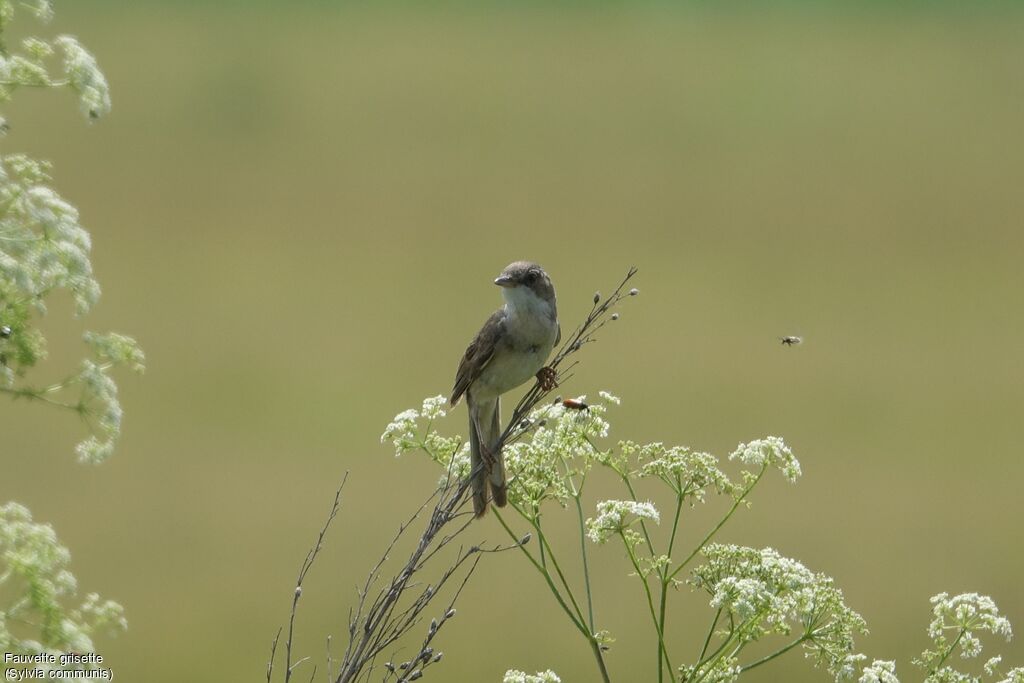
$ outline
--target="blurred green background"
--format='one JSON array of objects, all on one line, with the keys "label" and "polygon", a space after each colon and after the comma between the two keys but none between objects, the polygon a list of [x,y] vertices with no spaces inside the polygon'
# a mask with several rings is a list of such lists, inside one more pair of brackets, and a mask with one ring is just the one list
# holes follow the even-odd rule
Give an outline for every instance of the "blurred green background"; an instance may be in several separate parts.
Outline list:
[{"label": "blurred green background", "polygon": [[[308,582],[301,613],[298,652],[322,662],[327,632],[340,644],[353,591],[397,524],[425,497],[437,473],[421,459],[395,460],[377,438],[394,413],[449,389],[460,353],[500,297],[490,282],[509,260],[541,261],[557,285],[563,326],[582,318],[595,288],[606,291],[635,263],[642,294],[586,354],[568,395],[611,389],[625,400],[612,416],[614,437],[683,443],[726,456],[737,443],[772,433],[786,437],[806,472],[796,487],[772,476],[723,539],[777,549],[835,577],[873,630],[860,647],[872,657],[898,658],[905,680],[920,680],[908,660],[925,647],[930,595],[941,591],[990,593],[1018,628],[1024,628],[1020,418],[1024,397],[1022,275],[1024,195],[1024,13],[1001,4],[804,4],[670,7],[655,3],[467,4],[192,3],[58,2],[53,32],[73,32],[95,53],[113,86],[114,112],[97,126],[84,126],[69,95],[23,92],[6,112],[13,129],[3,146],[54,161],[58,190],[78,206],[94,237],[95,265],[106,293],[85,326],[137,335],[150,359],[145,378],[124,377],[125,437],[114,458],[98,469],[75,465],[71,449],[82,430],[73,418],[19,402],[2,405],[2,500],[17,499],[58,529],[83,587],[125,603],[130,631],[98,646],[121,682],[261,681],[271,636],[287,616],[294,577],[344,470],[352,471],[340,521]],[[486,558],[441,640],[446,659],[430,676],[450,681],[498,681],[506,668],[554,668],[566,682],[596,680],[589,654],[525,561],[508,554]],[[608,658],[617,681],[647,680],[654,654],[640,592],[618,548],[595,550],[598,620],[618,638]],[[683,592],[668,636],[689,659],[710,616],[704,598]],[[48,318],[54,375],[80,358],[80,326],[58,305]],[[797,654],[750,680],[827,680]],[[477,539],[502,539],[493,516],[470,532]],[[998,647],[1010,665],[1024,665],[1020,641]],[[784,349],[777,336],[803,334],[803,346]],[[463,429],[461,405],[448,427]]]}]

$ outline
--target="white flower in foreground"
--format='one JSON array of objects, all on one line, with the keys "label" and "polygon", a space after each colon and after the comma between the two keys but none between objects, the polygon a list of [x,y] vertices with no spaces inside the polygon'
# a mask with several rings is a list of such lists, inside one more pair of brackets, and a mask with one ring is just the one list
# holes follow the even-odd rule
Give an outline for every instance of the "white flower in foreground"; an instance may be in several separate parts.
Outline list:
[{"label": "white flower in foreground", "polygon": [[509,669],[504,675],[503,683],[561,683],[561,679],[552,671],[548,670],[531,675],[521,671]]},{"label": "white flower in foreground", "polygon": [[421,413],[422,417],[429,420],[439,419],[445,417],[446,413],[445,409],[448,403],[448,399],[441,394],[436,396],[427,398],[423,401]]},{"label": "white flower in foreground", "polygon": [[739,445],[735,451],[729,456],[731,461],[737,459],[746,464],[756,466],[773,466],[779,469],[789,482],[795,482],[802,474],[800,464],[789,447],[784,442],[781,438],[772,436],[766,438]]},{"label": "white flower in foreground", "polygon": [[718,459],[711,454],[693,451],[685,446],[668,447],[659,442],[642,445],[624,441],[620,443],[620,448],[627,457],[636,453],[638,461],[642,463],[640,470],[640,477],[657,477],[667,484],[678,495],[688,500],[692,504],[704,501],[706,492],[709,487],[726,494],[732,493],[736,488],[718,467]]},{"label": "white flower in foreground", "polygon": [[657,510],[651,502],[642,502],[618,500],[606,500],[597,504],[598,517],[587,520],[588,534],[592,541],[599,544],[603,543],[614,534],[622,532],[632,524],[641,519],[648,519],[656,523],[660,522],[660,516]]},{"label": "white flower in foreground", "polygon": [[801,644],[807,656],[828,668],[837,681],[852,678],[864,657],[853,653],[854,634],[867,632],[863,618],[844,604],[842,593],[830,577],[812,571],[796,560],[784,557],[771,548],[759,550],[735,545],[711,544],[702,550],[707,562],[696,569],[690,582],[711,594],[711,605],[729,616],[742,643],[754,641],[773,634],[788,635],[796,631],[805,635]]},{"label": "white flower in foreground", "polygon": [[984,669],[987,675],[992,676],[997,675],[998,668],[1002,660],[1002,656],[996,656],[989,659],[984,665]]},{"label": "white flower in foreground", "polygon": [[683,666],[679,669],[683,681],[694,679],[709,683],[732,683],[739,679],[742,669],[735,657],[723,657],[702,666],[698,672],[695,666]]},{"label": "white flower in foreground", "polygon": [[963,631],[962,646],[962,657],[974,657],[980,653],[981,647],[973,631],[986,631],[1009,640],[1012,636],[1011,623],[1004,617],[1000,616],[998,608],[991,598],[974,593],[966,593],[951,597],[946,593],[941,593],[931,598],[933,609],[933,621],[929,624],[928,633],[934,639],[939,638],[945,630]]},{"label": "white flower in foreground", "polygon": [[64,52],[64,68],[70,87],[78,94],[81,111],[91,119],[96,119],[108,113],[111,108],[111,103],[108,83],[99,68],[95,59],[73,36],[61,35],[54,42]]},{"label": "white flower in foreground", "polygon": [[[70,553],[59,541],[51,525],[34,522],[28,509],[16,503],[0,504],[0,578],[32,587],[22,597],[5,606],[0,624],[0,642],[6,651],[17,653],[61,652],[72,650],[85,652],[93,651],[92,636],[98,631],[122,632],[126,625],[122,606],[91,593],[76,605],[77,581],[69,569]],[[41,641],[25,639],[7,629],[9,624],[37,624],[41,626]]]},{"label": "white flower in foreground", "polygon": [[1007,677],[997,682],[998,683],[1024,683],[1024,668],[1015,668],[1008,673]]},{"label": "white flower in foreground", "polygon": [[396,456],[400,455],[414,446],[416,439],[416,421],[419,417],[419,412],[414,409],[408,409],[398,414],[386,428],[380,437],[381,443],[391,440],[396,449]]},{"label": "white flower in foreground", "polygon": [[858,683],[900,683],[895,673],[895,661],[875,660],[871,665],[864,668],[861,676],[858,680]]}]

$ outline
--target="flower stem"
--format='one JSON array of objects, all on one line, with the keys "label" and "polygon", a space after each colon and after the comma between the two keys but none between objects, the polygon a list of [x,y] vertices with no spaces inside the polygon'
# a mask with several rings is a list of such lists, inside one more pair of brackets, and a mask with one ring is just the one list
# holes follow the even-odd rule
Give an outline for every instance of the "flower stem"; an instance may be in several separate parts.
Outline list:
[{"label": "flower stem", "polygon": [[[592,629],[588,631],[574,599],[573,603],[576,610],[576,615],[565,601],[546,566],[541,565],[523,545],[517,544],[519,548],[538,572],[544,577],[546,584],[560,606],[575,626],[587,640],[594,655],[603,683],[611,683],[611,681],[598,640]],[[518,541],[516,536],[496,508],[493,513],[513,541]],[[540,539],[542,548],[547,544],[538,525],[530,523],[536,529]],[[570,599],[572,599],[571,591],[569,591]],[[567,585],[565,590],[569,590]]]},{"label": "flower stem", "polygon": [[592,634],[588,633],[585,626],[577,617],[565,602],[547,569],[538,562],[527,549],[523,545],[519,544],[516,536],[497,510],[494,510],[495,515],[499,522],[506,531],[511,539],[517,542],[517,547],[520,549],[530,562],[544,578],[550,590],[558,603],[569,617],[577,629],[586,637],[590,639]]},{"label": "flower stem", "polygon": [[804,635],[771,654],[764,657],[752,663],[741,668],[741,672],[745,672],[756,667],[766,663],[778,657],[801,644],[812,637],[813,633],[805,633]]},{"label": "flower stem", "polygon": [[623,534],[619,532],[627,551],[630,560],[643,586],[653,624],[658,635],[659,673],[661,669],[661,663],[663,660],[667,667],[671,682],[675,683],[675,677],[671,662],[664,641],[663,633],[655,610],[652,596],[648,582],[641,569],[638,561],[633,549]]},{"label": "flower stem", "polygon": [[670,579],[675,577],[710,541],[731,517],[763,476],[769,466],[766,463],[752,482],[745,488],[726,514],[718,523],[704,538],[688,557],[669,575]]},{"label": "flower stem", "polygon": [[[659,612],[658,616],[659,630],[664,635],[666,624],[666,612],[668,587],[672,579],[668,574],[668,569],[666,565],[658,569],[660,580]],[[683,495],[678,495],[674,519],[667,553],[667,557],[671,558],[678,527],[683,501]],[[659,683],[663,680],[661,669],[661,654],[659,651]]]},{"label": "flower stem", "polygon": [[583,564],[583,569],[585,584],[590,629],[592,633],[596,630],[595,628],[592,597],[592,591],[590,581],[588,559],[586,548],[585,524],[583,516],[582,507],[579,494],[577,493],[574,498],[578,518],[580,535],[580,545]]}]

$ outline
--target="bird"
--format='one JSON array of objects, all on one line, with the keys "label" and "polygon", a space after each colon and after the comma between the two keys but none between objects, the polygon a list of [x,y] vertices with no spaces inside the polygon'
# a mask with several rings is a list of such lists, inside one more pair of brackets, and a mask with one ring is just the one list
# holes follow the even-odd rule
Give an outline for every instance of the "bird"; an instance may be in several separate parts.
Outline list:
[{"label": "bird", "polygon": [[791,346],[801,344],[803,340],[802,337],[796,336],[785,336],[779,338],[782,345]]},{"label": "bird", "polygon": [[469,416],[472,498],[475,517],[482,517],[488,509],[488,495],[496,507],[507,505],[507,483],[500,445],[500,397],[535,376],[547,391],[556,386],[556,372],[545,364],[548,356],[561,339],[554,286],[542,267],[530,261],[516,261],[507,266],[493,282],[501,288],[504,304],[489,317],[467,348],[458,366],[450,401],[453,407],[465,395]]}]

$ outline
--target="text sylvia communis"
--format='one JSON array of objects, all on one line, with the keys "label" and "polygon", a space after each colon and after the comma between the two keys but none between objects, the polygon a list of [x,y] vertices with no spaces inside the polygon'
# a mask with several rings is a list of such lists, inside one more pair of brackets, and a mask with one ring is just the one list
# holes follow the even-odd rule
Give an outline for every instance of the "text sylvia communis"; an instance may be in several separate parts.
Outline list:
[{"label": "text sylvia communis", "polygon": [[474,512],[478,518],[487,511],[488,493],[496,506],[503,507],[507,504],[506,478],[499,440],[502,430],[500,424],[500,396],[536,376],[547,387],[554,386],[554,373],[544,365],[552,349],[560,340],[560,329],[557,318],[555,291],[549,277],[539,265],[523,260],[508,265],[493,283],[501,287],[505,304],[490,316],[466,350],[458,368],[450,401],[453,407],[465,393],[469,415],[472,489]]}]

